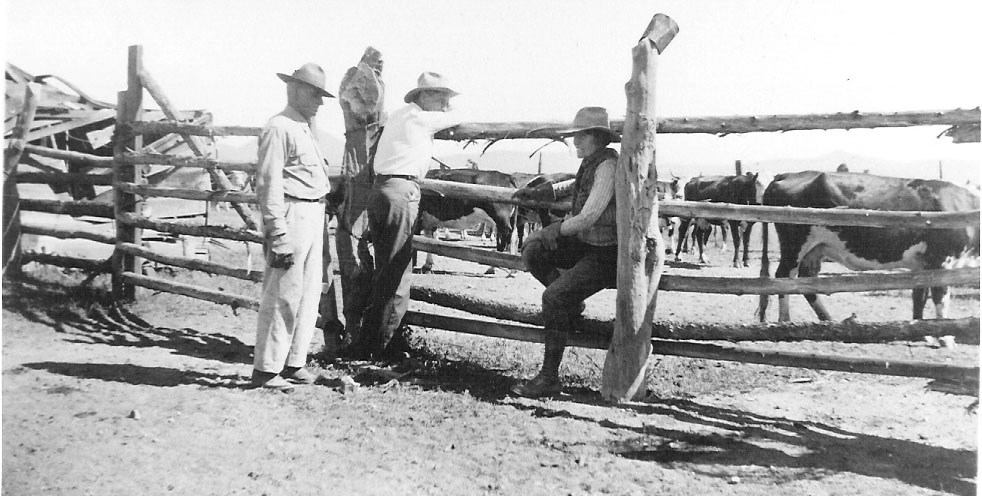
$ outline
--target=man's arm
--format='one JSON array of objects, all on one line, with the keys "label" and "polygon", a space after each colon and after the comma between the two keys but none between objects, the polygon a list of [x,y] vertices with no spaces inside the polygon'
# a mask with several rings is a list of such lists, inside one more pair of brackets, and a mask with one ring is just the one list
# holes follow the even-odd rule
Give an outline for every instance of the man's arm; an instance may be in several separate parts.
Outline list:
[{"label": "man's arm", "polygon": [[559,228],[562,236],[570,236],[592,227],[606,208],[614,194],[614,176],[616,161],[612,160],[607,160],[596,169],[594,182],[590,193],[581,211],[577,215],[564,220]]},{"label": "man's arm", "polygon": [[286,132],[282,128],[274,126],[264,130],[259,138],[258,157],[258,165],[256,175],[256,193],[263,220],[264,233],[270,242],[287,235],[286,214],[283,185],[283,168],[287,159]]}]

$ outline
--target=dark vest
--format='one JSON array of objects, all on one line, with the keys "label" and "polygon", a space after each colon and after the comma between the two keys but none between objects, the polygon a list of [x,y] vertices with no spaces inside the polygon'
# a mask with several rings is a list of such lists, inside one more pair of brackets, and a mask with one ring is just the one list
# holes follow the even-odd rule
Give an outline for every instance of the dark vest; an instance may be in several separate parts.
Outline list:
[{"label": "dark vest", "polygon": [[[572,202],[571,214],[575,216],[580,213],[590,194],[595,178],[596,169],[604,162],[611,159],[616,162],[618,158],[617,152],[610,148],[604,148],[583,159],[576,176]],[[579,239],[589,244],[601,246],[617,244],[616,204],[615,197],[612,196],[610,201],[599,218],[592,227],[578,234]]]}]

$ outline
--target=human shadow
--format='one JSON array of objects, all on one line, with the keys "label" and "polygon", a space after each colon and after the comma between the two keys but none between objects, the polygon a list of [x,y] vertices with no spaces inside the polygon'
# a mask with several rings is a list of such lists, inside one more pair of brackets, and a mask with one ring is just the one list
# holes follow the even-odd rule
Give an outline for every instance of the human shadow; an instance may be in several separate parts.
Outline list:
[{"label": "human shadow", "polygon": [[172,328],[152,325],[113,300],[107,292],[92,288],[69,287],[37,280],[24,279],[15,291],[5,291],[4,307],[28,320],[51,327],[57,332],[65,334],[68,342],[142,348],[165,348],[186,356],[238,364],[251,362],[252,348],[234,336],[201,332],[191,328]]},{"label": "human shadow", "polygon": [[[607,446],[612,453],[628,459],[666,464],[679,463],[705,465],[704,469],[688,468],[704,475],[728,478],[733,471],[713,470],[714,465],[770,467],[781,467],[803,471],[801,477],[823,478],[834,473],[849,472],[864,476],[897,480],[910,485],[962,495],[976,495],[977,451],[953,449],[850,431],[819,422],[792,420],[745,411],[701,404],[689,399],[655,399],[650,403],[617,406],[645,415],[662,415],[692,426],[702,426],[703,433],[644,424],[640,427],[575,414],[563,408],[561,402],[536,404],[508,403],[516,408],[530,411],[534,416],[567,418],[635,434]],[[605,405],[598,395],[574,395],[564,399],[586,404]],[[775,483],[786,481],[788,474],[779,475],[767,470],[754,475],[754,479],[766,482],[770,476]]]},{"label": "human shadow", "polygon": [[136,385],[144,385],[160,387],[172,387],[184,385],[196,385],[204,387],[239,389],[247,387],[249,382],[243,380],[237,375],[210,374],[187,370],[181,370],[163,367],[150,367],[132,364],[100,363],[33,362],[22,365],[22,367],[37,370],[42,370],[56,374],[84,379],[92,379]]}]

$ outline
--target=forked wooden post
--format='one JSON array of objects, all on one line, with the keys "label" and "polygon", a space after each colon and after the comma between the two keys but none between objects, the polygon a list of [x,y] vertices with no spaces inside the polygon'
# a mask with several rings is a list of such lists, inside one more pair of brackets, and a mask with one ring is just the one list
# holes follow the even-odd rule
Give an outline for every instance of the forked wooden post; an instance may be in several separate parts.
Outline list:
[{"label": "forked wooden post", "polygon": [[17,169],[24,150],[27,145],[24,140],[28,135],[33,124],[41,92],[40,85],[33,83],[28,83],[25,88],[24,105],[11,135],[11,139],[7,140],[4,150],[2,227],[3,231],[2,240],[3,274],[13,276],[21,273],[21,238],[20,199],[18,190]]},{"label": "forked wooden post", "polygon": [[656,183],[655,140],[657,123],[655,108],[655,76],[658,57],[679,31],[674,20],[663,14],[656,14],[647,27],[640,41],[632,50],[633,65],[632,76],[626,85],[627,107],[619,161],[615,176],[619,251],[615,326],[603,369],[601,393],[605,399],[617,402],[631,400],[643,392],[647,362],[651,354],[651,329],[658,285],[664,262],[663,240],[657,228],[658,207]]},{"label": "forked wooden post", "polygon": [[[142,148],[142,137],[125,138],[119,131],[131,123],[140,119],[142,115],[143,90],[139,75],[142,70],[142,46],[130,46],[128,54],[127,90],[118,93],[118,101],[114,147],[113,184],[124,182],[141,184],[145,181],[141,166],[129,165],[121,159],[127,149],[136,150]],[[117,245],[125,243],[142,245],[142,229],[120,222],[121,218],[127,213],[138,215],[142,213],[142,201],[135,195],[114,187],[114,206],[116,217],[116,235]],[[135,286],[126,282],[123,277],[124,272],[140,275],[142,259],[118,249],[114,252],[113,265],[112,290],[115,300],[132,301],[136,297]]]}]

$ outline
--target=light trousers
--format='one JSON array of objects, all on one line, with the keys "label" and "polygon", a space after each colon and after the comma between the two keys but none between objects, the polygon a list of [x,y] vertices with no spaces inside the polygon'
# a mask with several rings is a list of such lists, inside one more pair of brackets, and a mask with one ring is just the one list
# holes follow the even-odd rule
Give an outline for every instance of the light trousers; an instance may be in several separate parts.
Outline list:
[{"label": "light trousers", "polygon": [[257,327],[257,334],[254,355],[254,370],[279,374],[285,367],[304,367],[318,316],[318,306],[322,290],[323,251],[325,220],[325,204],[321,202],[310,202],[298,201],[287,198],[286,220],[288,241],[292,249],[294,263],[289,269],[274,269],[269,266],[270,246],[266,245],[266,262]]}]

